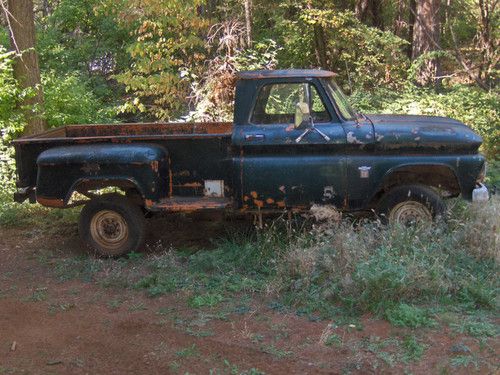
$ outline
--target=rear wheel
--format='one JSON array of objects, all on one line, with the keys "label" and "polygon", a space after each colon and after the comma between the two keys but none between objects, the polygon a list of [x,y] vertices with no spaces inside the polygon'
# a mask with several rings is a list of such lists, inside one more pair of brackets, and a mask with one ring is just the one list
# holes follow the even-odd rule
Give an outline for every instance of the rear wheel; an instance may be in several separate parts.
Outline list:
[{"label": "rear wheel", "polygon": [[80,214],[79,227],[79,231],[82,238],[88,246],[90,248],[101,256],[110,257],[114,257],[138,250],[143,245],[145,234],[145,222],[144,215],[139,206],[135,204],[125,197],[117,194],[110,194],[94,199],[87,203]]},{"label": "rear wheel", "polygon": [[405,185],[395,187],[385,194],[382,198],[379,204],[378,211],[384,221],[393,224],[399,224],[405,226],[418,224],[429,223],[437,219],[443,215],[446,208],[444,203],[440,196],[432,189],[423,185]]}]

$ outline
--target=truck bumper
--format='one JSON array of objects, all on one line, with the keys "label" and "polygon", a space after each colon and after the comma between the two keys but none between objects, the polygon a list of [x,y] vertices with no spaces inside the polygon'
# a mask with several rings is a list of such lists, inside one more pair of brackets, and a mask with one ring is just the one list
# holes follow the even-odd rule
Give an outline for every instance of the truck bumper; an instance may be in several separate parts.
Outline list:
[{"label": "truck bumper", "polygon": [[472,195],[472,201],[475,202],[485,202],[489,200],[490,196],[488,189],[484,184],[480,183],[479,183],[477,187],[473,190]]}]

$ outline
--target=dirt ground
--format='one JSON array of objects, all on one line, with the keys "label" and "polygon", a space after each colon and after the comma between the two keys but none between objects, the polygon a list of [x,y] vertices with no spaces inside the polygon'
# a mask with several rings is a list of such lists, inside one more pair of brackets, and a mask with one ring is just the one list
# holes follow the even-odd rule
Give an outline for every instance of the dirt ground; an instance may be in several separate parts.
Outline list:
[{"label": "dirt ground", "polygon": [[[36,228],[0,228],[0,374],[260,374],[306,374],[381,373],[446,374],[497,373],[499,341],[492,338],[481,344],[478,340],[458,334],[447,328],[420,330],[416,334],[426,347],[423,357],[416,361],[402,361],[396,355],[394,337],[404,337],[407,331],[368,316],[362,317],[360,327],[341,325],[331,321],[311,321],[294,313],[279,312],[270,308],[265,296],[255,296],[249,311],[222,314],[218,309],[194,309],[189,307],[184,294],[176,293],[152,299],[142,291],[129,288],[105,287],[95,282],[58,280],[53,274],[53,258],[47,262],[47,254],[56,252],[61,257],[85,256],[86,252],[79,239],[74,225],[49,234]],[[224,235],[223,227],[206,222],[196,224],[196,230],[190,225],[178,226],[175,239],[165,230],[156,230],[151,243],[168,235],[175,246],[209,246],[211,237]],[[470,356],[471,352],[479,358],[473,363],[455,367],[450,361],[451,357]],[[325,337],[334,332],[340,340],[333,345],[325,345]]]}]

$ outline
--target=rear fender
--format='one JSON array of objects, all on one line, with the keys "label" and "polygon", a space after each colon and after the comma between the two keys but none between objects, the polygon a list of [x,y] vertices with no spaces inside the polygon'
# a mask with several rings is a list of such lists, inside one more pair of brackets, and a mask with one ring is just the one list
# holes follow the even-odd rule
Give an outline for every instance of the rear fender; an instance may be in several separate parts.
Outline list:
[{"label": "rear fender", "polygon": [[153,144],[107,144],[82,145],[68,146],[53,148],[42,152],[37,159],[38,168],[36,190],[36,199],[40,204],[51,207],[65,207],[74,191],[85,191],[107,187],[132,188],[136,189],[143,199],[145,206],[150,206],[161,199],[167,196],[169,183],[168,178],[168,151],[161,146]]}]

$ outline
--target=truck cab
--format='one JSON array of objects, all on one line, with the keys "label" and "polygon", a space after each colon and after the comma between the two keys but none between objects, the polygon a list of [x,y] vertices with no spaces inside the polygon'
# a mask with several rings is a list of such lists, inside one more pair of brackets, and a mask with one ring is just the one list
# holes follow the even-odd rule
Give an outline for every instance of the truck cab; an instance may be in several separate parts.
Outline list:
[{"label": "truck cab", "polygon": [[[459,121],[441,117],[362,114],[353,109],[335,82],[333,73],[321,70],[241,71],[236,85],[234,123],[162,123],[95,125],[71,125],[15,141],[19,191],[14,198],[18,201],[27,199],[51,207],[63,208],[83,204],[79,230],[87,245],[102,255],[113,256],[139,249],[144,240],[144,212],[184,212],[215,210],[258,215],[288,212],[303,212],[315,204],[330,205],[347,212],[375,211],[383,220],[406,225],[421,221],[432,221],[443,215],[445,208],[444,199],[459,196],[469,200],[486,200],[489,194],[483,185],[485,158],[477,151],[483,139]],[[95,192],[108,187],[118,187],[124,194],[99,194]]]}]

